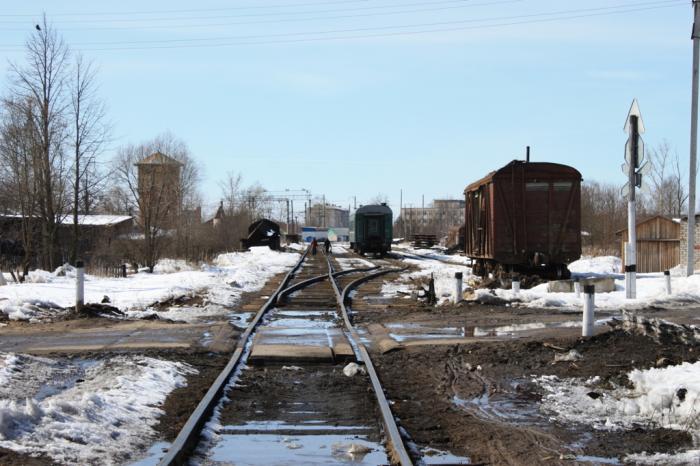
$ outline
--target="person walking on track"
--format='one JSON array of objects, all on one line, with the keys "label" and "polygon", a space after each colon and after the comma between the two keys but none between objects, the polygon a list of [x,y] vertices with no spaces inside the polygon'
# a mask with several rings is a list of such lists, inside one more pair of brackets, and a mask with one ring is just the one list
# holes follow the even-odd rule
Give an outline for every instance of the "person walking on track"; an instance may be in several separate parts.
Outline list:
[{"label": "person walking on track", "polygon": [[331,249],[331,242],[327,237],[324,242],[324,246],[326,255],[327,255],[330,253]]},{"label": "person walking on track", "polygon": [[312,255],[315,256],[317,252],[317,248],[318,244],[316,238],[314,238],[311,243]]}]

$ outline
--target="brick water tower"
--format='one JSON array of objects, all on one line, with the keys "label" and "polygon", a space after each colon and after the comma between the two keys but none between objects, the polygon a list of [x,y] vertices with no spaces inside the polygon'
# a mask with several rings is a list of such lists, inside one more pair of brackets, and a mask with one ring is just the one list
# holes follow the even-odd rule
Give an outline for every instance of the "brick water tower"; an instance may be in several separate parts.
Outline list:
[{"label": "brick water tower", "polygon": [[176,160],[160,152],[156,152],[135,164],[138,172],[138,189],[140,214],[143,220],[153,226],[165,229],[169,229],[175,227],[182,208],[182,198],[180,174],[183,164]]}]

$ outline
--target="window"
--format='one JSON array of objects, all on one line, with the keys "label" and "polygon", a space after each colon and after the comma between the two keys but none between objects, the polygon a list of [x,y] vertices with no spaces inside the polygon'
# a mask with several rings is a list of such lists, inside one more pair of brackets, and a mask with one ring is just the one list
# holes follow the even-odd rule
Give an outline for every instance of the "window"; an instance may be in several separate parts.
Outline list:
[{"label": "window", "polygon": [[543,182],[527,182],[526,185],[526,191],[535,191],[537,192],[548,191],[549,187],[549,183]]}]

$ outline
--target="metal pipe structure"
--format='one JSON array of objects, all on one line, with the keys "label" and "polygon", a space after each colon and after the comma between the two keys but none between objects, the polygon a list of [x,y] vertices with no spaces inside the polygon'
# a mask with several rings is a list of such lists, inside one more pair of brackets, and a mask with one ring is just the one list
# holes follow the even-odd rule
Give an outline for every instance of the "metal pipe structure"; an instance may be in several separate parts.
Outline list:
[{"label": "metal pipe structure", "polygon": [[595,293],[595,289],[594,285],[584,285],[583,321],[582,324],[582,337],[589,337],[593,336],[594,330],[594,316],[595,304],[594,299]]}]

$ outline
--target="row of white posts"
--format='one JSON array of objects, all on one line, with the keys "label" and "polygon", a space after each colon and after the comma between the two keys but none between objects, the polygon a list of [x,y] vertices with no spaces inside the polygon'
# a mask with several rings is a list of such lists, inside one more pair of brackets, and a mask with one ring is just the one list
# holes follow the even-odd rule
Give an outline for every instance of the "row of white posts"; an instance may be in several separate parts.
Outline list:
[{"label": "row of white posts", "polygon": [[[583,285],[583,292],[584,296],[583,303],[583,308],[582,337],[588,337],[593,336],[595,319],[594,317],[595,307],[595,285]],[[463,288],[462,284],[463,274],[460,272],[455,272],[455,292],[453,298],[455,304],[459,303],[462,299]],[[670,270],[664,272],[666,291],[669,296],[672,292]],[[578,278],[574,278],[574,291],[577,298],[581,298],[581,284]],[[519,295],[520,289],[520,281],[514,279],[512,282],[512,290],[515,296]]]}]

